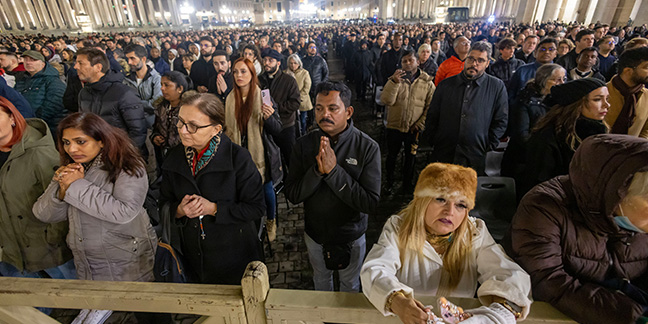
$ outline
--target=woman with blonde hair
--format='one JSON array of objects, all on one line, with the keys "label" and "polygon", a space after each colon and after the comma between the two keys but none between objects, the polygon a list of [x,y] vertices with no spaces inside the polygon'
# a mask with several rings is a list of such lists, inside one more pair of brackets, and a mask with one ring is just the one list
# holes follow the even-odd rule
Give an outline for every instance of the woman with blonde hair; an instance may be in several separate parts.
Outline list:
[{"label": "woman with blonde hair", "polygon": [[482,220],[470,217],[468,213],[474,206],[477,183],[477,173],[472,169],[452,164],[432,163],[422,171],[414,192],[414,198],[405,209],[388,220],[377,243],[368,254],[361,272],[363,291],[373,305],[384,315],[396,314],[404,324],[427,323],[429,309],[416,299],[422,296],[443,296],[472,298],[476,293],[484,307],[465,312],[474,315],[464,323],[515,323],[516,319],[524,319],[529,311],[531,286],[529,276],[515,263],[508,258],[501,247],[495,243]]},{"label": "woman with blonde hair", "polygon": [[[313,118],[312,110],[313,108],[309,93],[311,88],[311,83],[312,83],[309,72],[303,68],[303,64],[298,54],[291,54],[287,60],[288,67],[287,72],[295,77],[299,88],[301,103],[299,110],[300,111],[301,135],[305,134],[309,125],[312,124]],[[308,125],[307,122],[307,114],[308,116]]]},{"label": "woman with blonde hair", "polygon": [[536,124],[528,141],[526,153],[526,165],[518,188],[521,192],[519,198],[536,185],[557,176],[568,174],[570,163],[575,151],[583,140],[590,136],[609,132],[608,125],[603,122],[610,106],[609,102],[609,92],[605,82],[595,78],[584,78],[551,87],[550,96],[545,99],[545,103],[550,109]]}]

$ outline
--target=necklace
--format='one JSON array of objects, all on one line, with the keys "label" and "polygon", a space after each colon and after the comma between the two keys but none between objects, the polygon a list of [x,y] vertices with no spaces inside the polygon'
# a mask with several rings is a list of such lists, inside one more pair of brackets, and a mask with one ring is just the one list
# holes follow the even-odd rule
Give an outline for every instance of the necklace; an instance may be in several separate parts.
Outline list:
[{"label": "necklace", "polygon": [[428,233],[426,231],[426,240],[430,243],[437,253],[441,256],[447,251],[447,249],[452,241],[452,232],[445,235],[439,235]]}]

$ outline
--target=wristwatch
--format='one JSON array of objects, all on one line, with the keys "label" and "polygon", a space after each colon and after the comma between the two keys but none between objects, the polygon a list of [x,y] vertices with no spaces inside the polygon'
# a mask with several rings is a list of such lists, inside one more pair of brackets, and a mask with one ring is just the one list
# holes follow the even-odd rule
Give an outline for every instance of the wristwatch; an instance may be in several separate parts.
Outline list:
[{"label": "wristwatch", "polygon": [[501,305],[508,310],[513,314],[516,320],[520,318],[523,315],[521,314],[522,308],[515,304],[507,300],[507,301],[499,303]]}]

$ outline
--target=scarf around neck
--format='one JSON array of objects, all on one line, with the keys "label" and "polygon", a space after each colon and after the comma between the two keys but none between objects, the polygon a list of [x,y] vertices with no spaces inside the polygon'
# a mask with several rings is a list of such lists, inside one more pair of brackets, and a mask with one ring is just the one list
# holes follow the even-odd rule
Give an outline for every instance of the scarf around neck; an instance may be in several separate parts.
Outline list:
[{"label": "scarf around neck", "polygon": [[185,155],[193,176],[194,176],[207,165],[215,154],[217,150],[221,140],[221,132],[212,138],[207,146],[203,151],[199,152],[193,147],[185,147]]},{"label": "scarf around neck", "polygon": [[624,104],[618,116],[611,129],[610,133],[617,134],[628,134],[629,129],[634,121],[636,110],[636,104],[642,94],[643,84],[639,84],[631,88],[617,75],[611,79],[612,84],[621,94],[624,98]]}]

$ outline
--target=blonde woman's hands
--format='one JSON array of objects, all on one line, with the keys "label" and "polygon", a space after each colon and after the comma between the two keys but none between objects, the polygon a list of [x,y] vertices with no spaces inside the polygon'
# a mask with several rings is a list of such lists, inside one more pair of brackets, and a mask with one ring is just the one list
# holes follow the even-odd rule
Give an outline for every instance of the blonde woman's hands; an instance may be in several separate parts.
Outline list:
[{"label": "blonde woman's hands", "polygon": [[401,321],[405,324],[426,324],[429,317],[428,312],[432,310],[428,307],[425,307],[422,303],[412,297],[408,297],[400,294],[393,298],[391,306],[391,311],[398,316]]}]

